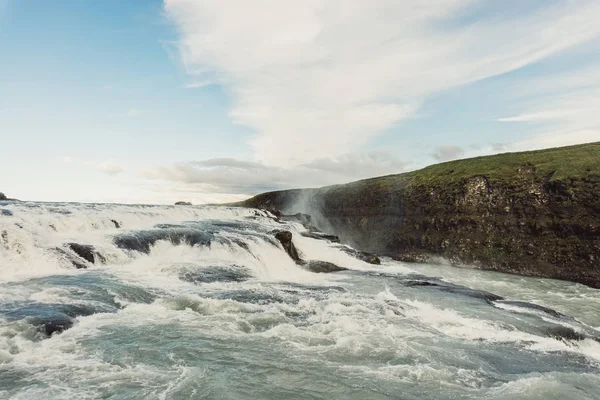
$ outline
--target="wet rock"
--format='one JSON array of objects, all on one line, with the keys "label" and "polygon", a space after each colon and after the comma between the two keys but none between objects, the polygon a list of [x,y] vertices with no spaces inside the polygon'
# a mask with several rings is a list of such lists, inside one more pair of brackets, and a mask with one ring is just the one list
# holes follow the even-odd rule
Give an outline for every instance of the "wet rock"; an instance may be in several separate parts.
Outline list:
[{"label": "wet rock", "polygon": [[0,191],[0,201],[7,200],[7,197],[3,194],[5,193],[1,193]]},{"label": "wet rock", "polygon": [[563,326],[554,326],[556,327],[549,328],[546,332],[547,336],[560,340],[564,340],[579,341],[586,339],[587,337],[586,335],[578,332],[571,328]]},{"label": "wet rock", "polygon": [[360,251],[346,246],[340,246],[340,249],[350,255],[364,262],[375,265],[380,265],[381,261],[378,256],[372,253]]},{"label": "wet rock", "polygon": [[179,201],[175,203],[175,205],[190,206],[193,204],[190,202],[183,201]]},{"label": "wet rock", "polygon": [[349,270],[347,268],[341,267],[337,265],[330,262],[313,260],[308,261],[303,264],[305,268],[312,272],[319,273],[329,273],[343,271]]},{"label": "wet rock", "polygon": [[287,254],[295,261],[297,262],[301,261],[299,254],[292,241],[293,234],[289,231],[273,231],[275,237],[282,245]]},{"label": "wet rock", "polygon": [[116,226],[114,227],[118,229],[121,228],[121,224],[117,221],[113,219],[110,221]]},{"label": "wet rock", "polygon": [[379,265],[382,263],[381,262],[380,258],[376,255],[372,253],[364,252],[357,252],[356,257],[362,261],[366,262],[367,263],[375,265]]},{"label": "wet rock", "polygon": [[[68,248],[80,257],[89,262],[89,263],[95,264],[96,260],[97,259],[102,262],[106,260],[102,255],[95,251],[94,247],[90,245],[86,245],[75,243],[67,243],[66,246]],[[75,265],[77,268],[81,268],[81,266]]]},{"label": "wet rock", "polygon": [[322,232],[310,231],[306,231],[308,232],[302,232],[301,235],[305,237],[311,238],[319,240],[325,240],[336,243],[340,243],[340,240],[338,236],[334,235],[327,234]]},{"label": "wet rock", "polygon": [[39,331],[45,335],[45,336],[49,337],[56,333],[57,334],[69,329],[74,325],[74,320],[65,315],[63,316],[54,316],[53,318],[42,321],[35,321],[40,323],[38,327]]}]

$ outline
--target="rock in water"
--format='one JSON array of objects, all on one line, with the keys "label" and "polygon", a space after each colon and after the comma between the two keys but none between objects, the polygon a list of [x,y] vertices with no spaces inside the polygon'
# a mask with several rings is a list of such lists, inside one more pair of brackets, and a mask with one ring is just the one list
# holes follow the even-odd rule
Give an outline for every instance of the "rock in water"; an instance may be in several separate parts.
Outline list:
[{"label": "rock in water", "polygon": [[183,201],[179,201],[174,204],[176,205],[190,206],[193,204],[190,202]]},{"label": "rock in water", "polygon": [[56,317],[44,321],[40,321],[39,330],[48,337],[50,337],[56,333],[61,333],[66,330],[71,328],[74,324],[74,321],[70,318],[66,316],[56,316]]},{"label": "rock in water", "polygon": [[347,268],[341,267],[329,262],[312,260],[304,264],[305,268],[306,268],[312,272],[319,273],[327,273],[343,271],[348,270]]},{"label": "rock in water", "polygon": [[[76,254],[80,257],[89,262],[94,264],[97,258],[104,262],[104,257],[95,251],[94,247],[90,245],[86,245],[75,243],[67,243],[66,246],[70,249]],[[82,268],[82,266],[74,263],[77,268]]]},{"label": "rock in water", "polygon": [[3,194],[5,193],[0,192],[0,201],[5,200],[7,200],[7,197]]},{"label": "rock in water", "polygon": [[287,254],[296,262],[300,262],[301,260],[299,256],[298,252],[292,241],[293,234],[289,231],[274,231],[275,237],[282,245]]},{"label": "rock in water", "polygon": [[306,232],[302,232],[301,234],[302,236],[311,238],[319,240],[325,240],[330,241],[336,243],[340,243],[340,240],[338,236],[324,233],[322,232],[314,232],[308,231]]}]

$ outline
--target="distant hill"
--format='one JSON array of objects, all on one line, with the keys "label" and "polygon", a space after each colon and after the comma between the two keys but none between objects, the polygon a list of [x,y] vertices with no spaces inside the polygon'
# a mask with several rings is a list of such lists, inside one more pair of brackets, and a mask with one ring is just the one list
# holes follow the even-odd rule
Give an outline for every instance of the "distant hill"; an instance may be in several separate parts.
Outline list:
[{"label": "distant hill", "polygon": [[456,264],[524,275],[565,279],[600,288],[600,142],[536,151],[502,154],[442,163],[412,172],[369,179],[317,189],[301,189],[264,193],[237,204],[241,206],[281,210],[287,213],[304,212],[311,214],[319,227],[337,235],[345,242],[367,251],[372,251],[406,261],[425,261],[441,256]]}]

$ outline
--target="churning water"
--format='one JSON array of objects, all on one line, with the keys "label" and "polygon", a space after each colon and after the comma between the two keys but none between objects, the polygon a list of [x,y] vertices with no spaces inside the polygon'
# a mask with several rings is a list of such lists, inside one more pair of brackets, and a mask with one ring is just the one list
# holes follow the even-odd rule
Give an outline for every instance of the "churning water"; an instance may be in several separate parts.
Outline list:
[{"label": "churning water", "polygon": [[[0,398],[35,399],[600,399],[600,292],[577,284],[434,265],[411,265],[384,259],[382,265],[369,265],[355,258],[339,244],[300,236],[306,228],[295,222],[280,223],[261,211],[233,208],[18,203],[0,203]],[[329,261],[350,270],[333,274],[314,274],[293,263],[270,232],[277,228],[290,230],[303,259]],[[70,243],[90,246],[81,258]]]}]

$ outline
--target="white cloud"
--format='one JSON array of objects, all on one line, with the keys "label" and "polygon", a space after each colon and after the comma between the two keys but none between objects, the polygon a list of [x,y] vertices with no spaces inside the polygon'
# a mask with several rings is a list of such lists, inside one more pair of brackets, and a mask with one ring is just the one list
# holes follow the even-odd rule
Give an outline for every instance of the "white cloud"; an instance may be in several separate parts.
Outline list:
[{"label": "white cloud", "polygon": [[140,116],[143,113],[142,110],[136,108],[132,108],[127,111],[126,115],[131,118]]},{"label": "white cloud", "polygon": [[176,164],[172,166],[159,166],[141,171],[140,176],[147,179],[169,181],[173,183],[179,183],[181,187],[191,188],[195,191],[209,193],[232,193],[253,194],[264,191],[297,187],[310,187],[341,183],[374,176],[403,172],[405,164],[388,153],[382,152],[373,152],[364,154],[348,154],[335,158],[328,158],[316,160],[304,164],[291,167],[281,167],[269,166],[262,163],[226,158],[213,159]]},{"label": "white cloud", "polygon": [[[357,149],[378,134],[405,119],[413,116],[427,96],[437,92],[516,69],[598,36],[600,32],[600,2],[596,0],[564,0],[536,8],[513,1],[504,7],[481,0],[351,0],[257,1],[165,0],[165,9],[179,28],[180,38],[178,45],[182,61],[191,75],[200,82],[207,77],[227,87],[235,100],[231,115],[236,122],[252,128],[258,133],[251,142],[257,161],[282,166],[297,165],[331,156],[337,157]],[[492,11],[476,13],[487,7]]]},{"label": "white cloud", "polygon": [[99,171],[108,175],[115,175],[119,174],[124,171],[123,167],[112,159],[109,159],[101,163],[97,164],[96,163],[96,167]]},{"label": "white cloud", "polygon": [[528,145],[535,148],[540,148],[544,146],[559,146],[600,140],[600,73],[600,64],[594,63],[592,67],[588,66],[553,75],[545,76],[545,80],[535,79],[529,87],[525,81],[518,81],[511,90],[514,94],[513,100],[516,108],[520,109],[523,113],[510,117],[505,117],[497,120],[503,122],[525,122],[541,124],[533,130],[531,136],[520,141],[519,149]]},{"label": "white cloud", "polygon": [[464,155],[464,151],[461,147],[454,145],[441,145],[436,148],[436,151],[431,155],[438,161],[447,161],[451,160],[456,159]]},{"label": "white cloud", "polygon": [[210,80],[202,80],[200,81],[195,81],[189,82],[184,85],[184,88],[193,89],[201,88],[209,86],[214,84],[214,82]]}]

